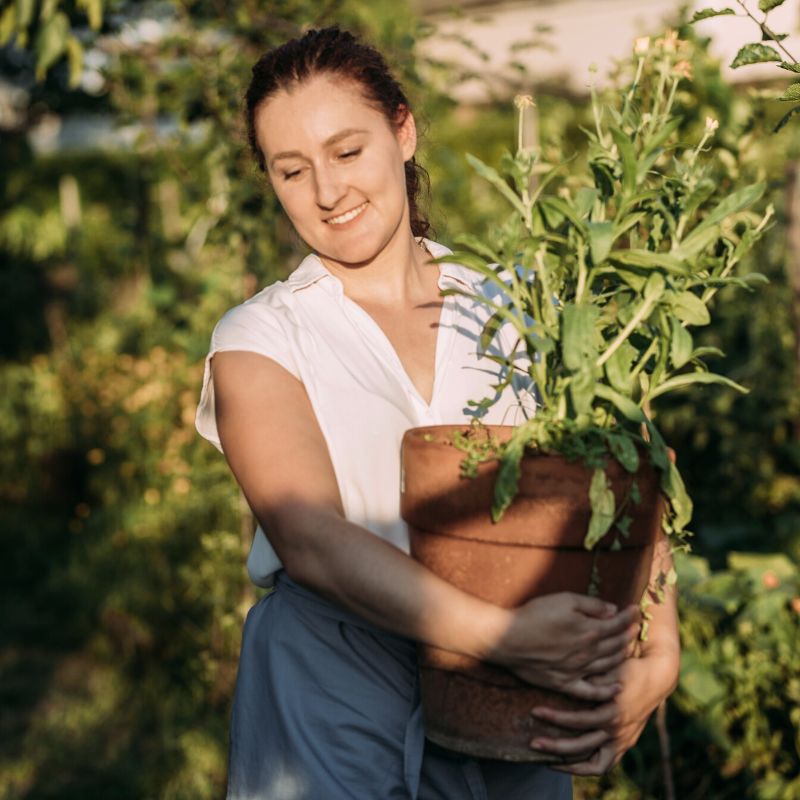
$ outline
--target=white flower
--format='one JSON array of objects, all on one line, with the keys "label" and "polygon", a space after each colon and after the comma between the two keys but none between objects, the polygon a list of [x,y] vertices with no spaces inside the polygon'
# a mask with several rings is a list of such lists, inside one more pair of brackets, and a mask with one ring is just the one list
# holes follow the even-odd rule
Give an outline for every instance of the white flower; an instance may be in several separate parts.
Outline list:
[{"label": "white flower", "polygon": [[634,53],[639,56],[645,55],[648,51],[650,46],[650,37],[640,37],[635,40],[634,47]]},{"label": "white flower", "polygon": [[719,126],[719,121],[707,115],[705,122],[705,130],[707,133],[711,133],[717,130]]}]

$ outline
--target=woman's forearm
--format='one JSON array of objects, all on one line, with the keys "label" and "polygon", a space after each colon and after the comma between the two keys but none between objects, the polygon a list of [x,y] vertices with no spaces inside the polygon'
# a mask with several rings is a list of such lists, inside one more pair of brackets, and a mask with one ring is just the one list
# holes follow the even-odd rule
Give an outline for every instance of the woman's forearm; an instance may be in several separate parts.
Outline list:
[{"label": "woman's forearm", "polygon": [[614,696],[621,688],[612,681],[597,684],[588,680],[589,675],[616,670],[624,659],[626,649],[636,632],[636,609],[618,610],[595,598],[566,593],[537,598],[516,609],[502,609],[453,586],[387,542],[329,510],[308,505],[283,503],[279,512],[263,514],[262,524],[271,534],[289,577],[383,628],[438,647],[508,667],[526,681],[600,703]]},{"label": "woman's forearm", "polygon": [[512,613],[464,592],[445,581],[392,545],[368,530],[350,522],[332,510],[300,504],[283,504],[279,513],[267,514],[265,529],[270,532],[288,575],[293,579],[373,623],[391,631],[426,643],[481,659],[488,659],[496,650],[510,626]]}]

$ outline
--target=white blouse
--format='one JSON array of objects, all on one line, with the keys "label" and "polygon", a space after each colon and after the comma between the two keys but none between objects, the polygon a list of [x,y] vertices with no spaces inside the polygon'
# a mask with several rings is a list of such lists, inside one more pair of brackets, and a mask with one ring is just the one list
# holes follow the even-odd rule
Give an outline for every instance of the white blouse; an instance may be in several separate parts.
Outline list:
[{"label": "white blouse", "polygon": [[[455,294],[445,297],[437,334],[434,387],[430,405],[425,402],[407,374],[395,350],[377,323],[357,304],[344,294],[341,282],[328,271],[316,254],[309,254],[285,281],[276,282],[227,312],[215,326],[206,360],[201,395],[195,421],[198,432],[222,451],[215,420],[214,393],[210,364],[214,354],[221,351],[253,351],[274,360],[303,382],[328,447],[347,519],[364,527],[406,552],[410,551],[407,528],[400,516],[400,442],[406,429],[437,424],[462,424],[479,414],[485,423],[516,424],[536,411],[532,385],[524,370],[525,353],[516,351],[516,336],[510,326],[502,327],[486,353],[514,353],[523,368],[485,414],[466,403],[496,396],[502,368],[480,352],[479,336],[492,311],[479,302]],[[261,526],[257,527],[247,564],[251,579],[260,586],[270,586],[281,563]],[[453,288],[491,295],[478,274],[459,264],[440,263],[439,289]],[[451,249],[427,239],[421,239],[433,257],[451,254]]]}]

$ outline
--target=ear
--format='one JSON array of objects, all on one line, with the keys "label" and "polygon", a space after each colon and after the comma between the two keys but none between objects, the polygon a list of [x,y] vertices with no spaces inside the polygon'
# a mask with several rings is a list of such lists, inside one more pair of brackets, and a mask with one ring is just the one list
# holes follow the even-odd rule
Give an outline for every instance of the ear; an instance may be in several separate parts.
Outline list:
[{"label": "ear", "polygon": [[412,158],[415,154],[417,141],[416,126],[414,117],[411,110],[403,106],[398,109],[398,125],[396,133],[402,152],[404,162]]}]

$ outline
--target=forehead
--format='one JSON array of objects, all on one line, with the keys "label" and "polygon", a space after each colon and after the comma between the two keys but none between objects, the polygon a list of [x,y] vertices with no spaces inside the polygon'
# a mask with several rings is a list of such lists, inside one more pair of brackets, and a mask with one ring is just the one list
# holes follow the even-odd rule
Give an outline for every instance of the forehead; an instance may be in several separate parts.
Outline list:
[{"label": "forehead", "polygon": [[294,86],[290,91],[282,90],[259,106],[254,119],[256,134],[266,157],[281,150],[308,147],[319,145],[335,134],[347,128],[363,128],[371,131],[390,130],[383,114],[366,100],[359,86],[351,81],[327,75],[318,75]]}]

